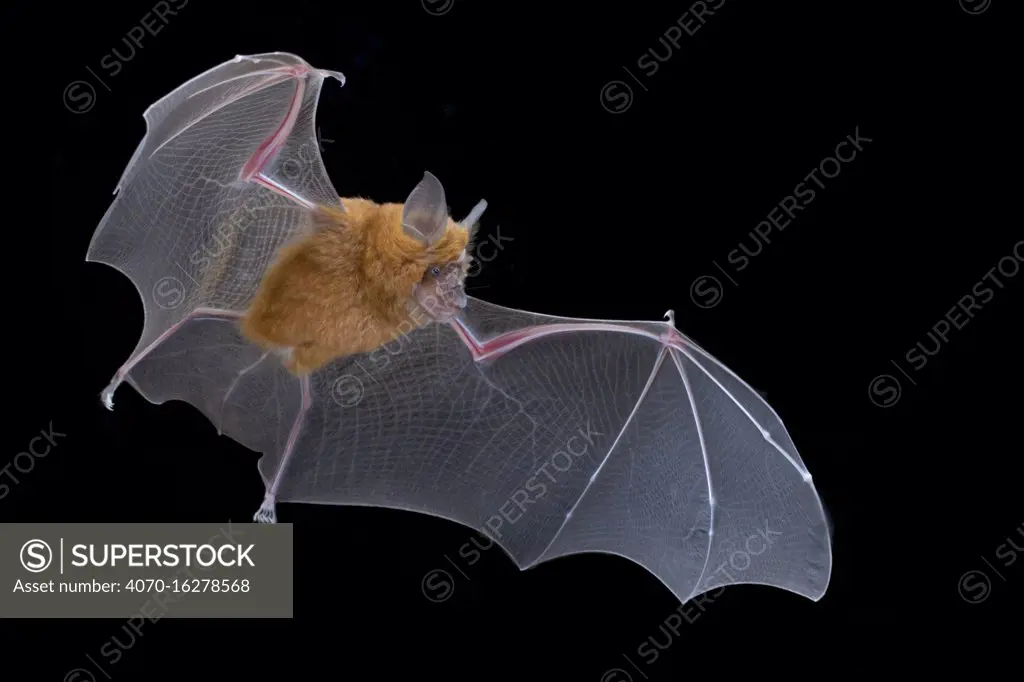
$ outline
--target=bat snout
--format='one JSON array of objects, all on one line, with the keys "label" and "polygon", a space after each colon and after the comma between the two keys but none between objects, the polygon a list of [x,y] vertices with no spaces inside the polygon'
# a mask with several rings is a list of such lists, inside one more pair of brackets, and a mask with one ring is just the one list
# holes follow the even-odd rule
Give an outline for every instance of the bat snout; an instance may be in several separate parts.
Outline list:
[{"label": "bat snout", "polygon": [[439,286],[437,281],[429,284],[417,286],[414,295],[416,301],[434,321],[445,323],[453,319],[465,305],[465,294],[460,294]]},{"label": "bat snout", "polygon": [[458,315],[468,305],[468,298],[465,292],[462,273],[462,267],[457,263],[450,263],[438,272],[436,267],[428,272],[414,290],[414,297],[417,303],[436,321],[447,322]]}]

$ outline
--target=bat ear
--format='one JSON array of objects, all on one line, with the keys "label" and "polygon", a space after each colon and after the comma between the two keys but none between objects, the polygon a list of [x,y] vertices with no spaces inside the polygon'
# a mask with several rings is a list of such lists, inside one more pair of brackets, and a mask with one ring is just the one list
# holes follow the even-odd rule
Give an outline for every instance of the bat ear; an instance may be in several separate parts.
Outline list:
[{"label": "bat ear", "polygon": [[480,218],[486,209],[488,204],[485,199],[481,199],[462,222],[465,228],[472,232]]},{"label": "bat ear", "polygon": [[403,228],[407,234],[429,245],[435,242],[444,234],[448,219],[448,213],[444,190],[439,180],[429,172],[425,172],[424,177],[412,191],[404,203],[402,222]]}]

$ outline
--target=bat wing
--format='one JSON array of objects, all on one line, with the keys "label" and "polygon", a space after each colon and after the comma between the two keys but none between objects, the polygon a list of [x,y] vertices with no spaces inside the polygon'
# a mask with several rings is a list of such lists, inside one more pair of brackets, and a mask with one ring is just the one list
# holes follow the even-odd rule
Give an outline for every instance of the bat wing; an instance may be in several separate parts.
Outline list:
[{"label": "bat wing", "polygon": [[313,127],[316,99],[325,75],[292,55],[274,54],[238,58],[190,81],[146,111],[148,130],[90,247],[88,259],[114,265],[136,283],[146,307],[146,324],[139,344],[104,395],[126,379],[149,401],[183,400],[197,407],[226,435],[263,455],[258,466],[268,492],[256,520],[274,521],[276,502],[381,506],[435,515],[488,534],[524,569],[555,558],[585,552],[616,553],[645,567],[683,601],[726,584],[757,583],[776,586],[818,600],[831,576],[830,528],[820,498],[779,417],[756,392],[668,322],[601,321],[544,316],[471,299],[461,317],[449,325],[431,324],[395,338],[376,351],[335,361],[302,381],[288,374],[277,357],[246,343],[233,319],[248,304],[268,263],[283,244],[311,228],[310,205],[339,201],[319,161]]},{"label": "bat wing", "polygon": [[303,382],[289,375],[277,358],[248,344],[235,325],[219,316],[194,315],[132,369],[130,382],[154,403],[176,398],[194,404],[227,435],[263,455],[258,465],[268,493],[256,520],[273,521],[275,502],[376,506],[408,510],[452,520],[491,536],[522,570],[561,556],[592,551],[628,558],[654,574],[682,601],[728,584],[753,583],[776,586],[818,601],[825,592],[831,575],[831,526],[810,476],[779,417],[756,392],[713,357],[666,322],[621,322],[550,317],[506,308],[471,298],[461,319],[449,326],[432,325],[395,338],[377,350],[331,363]]},{"label": "bat wing", "polygon": [[334,77],[344,84],[342,73],[315,69],[299,57],[284,52],[236,57],[190,80],[148,108],[144,114],[147,131],[117,185],[115,199],[95,231],[86,260],[105,263],[125,274],[136,285],[145,308],[145,325],[136,348],[103,395],[110,408],[114,388],[129,375],[136,364],[197,313],[235,315],[245,310],[258,288],[262,274],[282,245],[312,230],[312,208],[318,205],[342,206],[324,168],[315,132],[315,109],[324,78]]},{"label": "bat wing", "polygon": [[549,317],[471,300],[461,319],[450,326],[428,326],[395,339],[376,351],[336,362],[312,376],[310,408],[304,412],[293,448],[284,459],[272,450],[259,463],[278,500],[310,503],[387,506],[440,516],[488,534],[524,569],[557,557],[586,552],[604,552],[624,556],[652,572],[683,601],[726,584],[757,583],[777,586],[816,600],[824,594],[831,572],[830,528],[820,498],[781,420],[757,393],[668,322],[616,322]]}]

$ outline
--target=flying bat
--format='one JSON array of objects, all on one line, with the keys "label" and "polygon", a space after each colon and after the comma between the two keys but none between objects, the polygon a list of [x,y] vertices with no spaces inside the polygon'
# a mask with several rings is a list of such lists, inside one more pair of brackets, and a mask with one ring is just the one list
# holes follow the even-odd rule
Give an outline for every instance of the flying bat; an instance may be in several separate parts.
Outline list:
[{"label": "flying bat", "polygon": [[325,80],[346,81],[342,73],[315,68],[296,55],[278,52],[236,57],[189,80],[145,110],[146,132],[116,187],[114,200],[93,235],[86,260],[111,265],[133,281],[145,306],[145,324],[136,347],[100,396],[109,409],[118,386],[126,381],[151,403],[182,400],[198,408],[220,432],[258,453],[266,494],[254,520],[276,522],[276,502],[378,506],[430,514],[462,524],[492,537],[522,570],[561,556],[594,551],[622,556],[649,570],[682,601],[731,583],[774,585],[817,601],[825,593],[831,574],[831,527],[819,495],[781,419],[757,392],[677,328],[671,311],[659,321],[623,321],[559,317],[494,305],[464,293],[474,233],[487,202],[479,202],[461,221],[451,219],[440,179],[427,171],[400,204],[339,197],[324,167],[315,134],[316,107]]}]

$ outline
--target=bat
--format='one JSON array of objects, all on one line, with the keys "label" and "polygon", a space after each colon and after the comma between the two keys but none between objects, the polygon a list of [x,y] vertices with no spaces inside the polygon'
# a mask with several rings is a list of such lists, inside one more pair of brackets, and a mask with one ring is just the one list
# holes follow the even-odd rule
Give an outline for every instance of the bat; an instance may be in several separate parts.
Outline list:
[{"label": "bat", "polygon": [[[504,307],[464,295],[464,253],[484,201],[459,224],[449,220],[440,181],[428,173],[400,206],[340,198],[324,168],[314,132],[320,90],[328,77],[345,84],[343,73],[315,68],[296,55],[279,52],[236,57],[189,80],[145,110],[146,130],[89,245],[86,261],[114,266],[136,285],[146,312],[140,341],[100,396],[111,410],[114,391],[125,381],[154,405],[179,399],[199,409],[222,434],[261,454],[258,466],[267,493],[253,520],[275,523],[277,502],[389,507],[437,516],[482,532],[499,544],[522,571],[558,557],[594,551],[626,557],[654,575],[682,601],[730,584],[753,583],[778,587],[817,601],[825,594],[831,575],[831,523],[809,473],[781,419],[757,392],[677,328],[672,310],[659,321],[622,321],[560,317]],[[289,272],[330,279],[331,271],[290,266],[290,256],[326,237],[355,240],[366,230],[393,241],[395,262],[365,257],[380,268],[359,270],[355,261],[337,263],[333,303],[314,303],[314,314],[287,313],[288,305],[304,307],[303,286],[288,286]],[[261,317],[276,301],[285,313]],[[373,286],[391,292],[374,299]],[[299,348],[318,349],[303,359]]]},{"label": "bat", "polygon": [[303,377],[336,358],[372,351],[395,337],[429,321],[448,321],[467,303],[463,284],[473,261],[469,253],[470,229],[487,205],[483,200],[474,208],[463,227],[448,218],[443,185],[428,171],[403,204],[378,204],[365,199],[342,199],[344,210],[318,209],[318,229],[285,247],[268,270],[240,324],[244,335],[254,343],[281,354],[289,371]]}]

